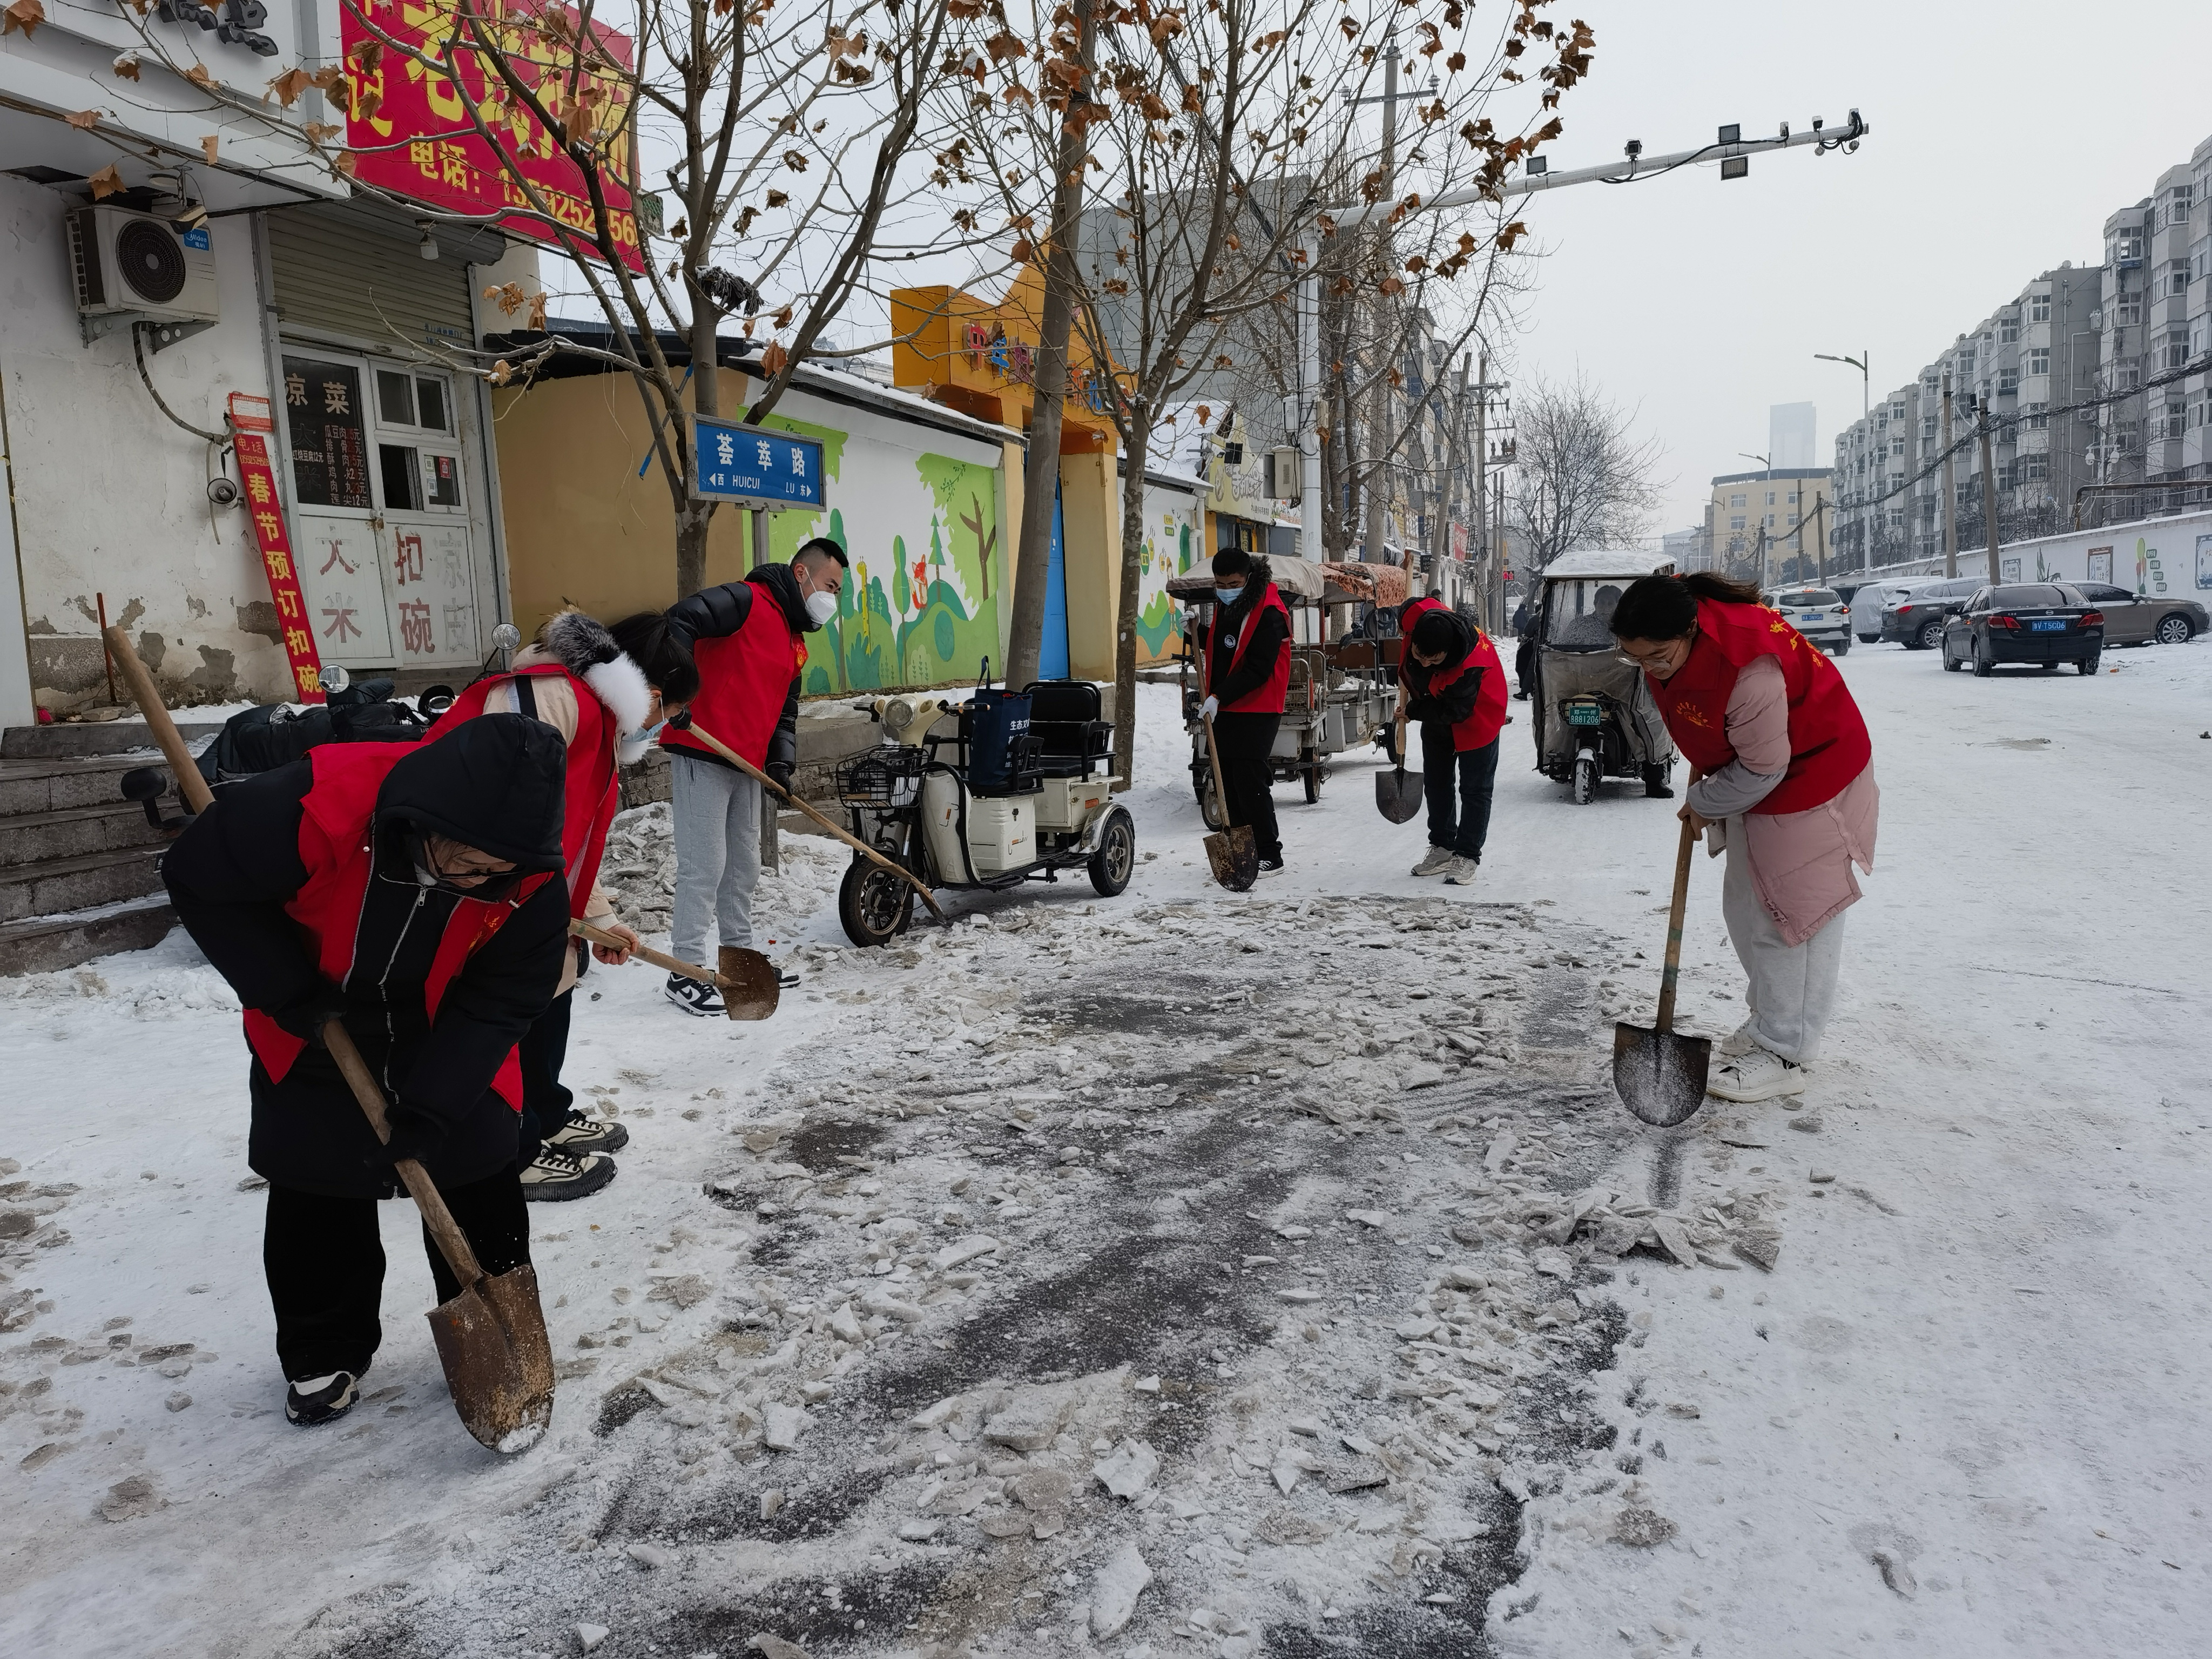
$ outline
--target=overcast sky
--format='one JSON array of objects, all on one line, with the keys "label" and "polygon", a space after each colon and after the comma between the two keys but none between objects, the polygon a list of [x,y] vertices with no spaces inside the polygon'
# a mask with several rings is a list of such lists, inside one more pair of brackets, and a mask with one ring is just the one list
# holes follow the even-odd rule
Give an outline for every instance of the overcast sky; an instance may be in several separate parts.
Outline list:
[{"label": "overcast sky", "polygon": [[2212,135],[2212,6],[2201,0],[1861,0],[1849,6],[1781,0],[1567,0],[1597,34],[1594,74],[1563,103],[1566,132],[1551,149],[1554,170],[1604,162],[1634,137],[1653,155],[1710,142],[1718,124],[1741,122],[1747,137],[1860,109],[1873,130],[1855,156],[1799,150],[1753,159],[1749,178],[1723,184],[1709,167],[1628,186],[1580,185],[1531,199],[1523,216],[1548,248],[1516,349],[1520,368],[1560,377],[1580,366],[1666,445],[1661,530],[1697,522],[1714,474],[1753,468],[1737,451],[1765,452],[1770,404],[1817,402],[1819,459],[1861,409],[1861,376],[1813,355],[1872,353],[1875,396],[1907,382],[1945,343],[2060,260],[2096,264],[2106,216],[2151,193],[2157,175]]}]

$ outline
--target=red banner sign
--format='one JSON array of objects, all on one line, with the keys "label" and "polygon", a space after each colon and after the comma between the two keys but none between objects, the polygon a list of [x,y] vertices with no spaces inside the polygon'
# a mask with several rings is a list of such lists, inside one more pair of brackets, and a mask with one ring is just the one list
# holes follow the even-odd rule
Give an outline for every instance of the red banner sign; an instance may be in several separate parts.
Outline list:
[{"label": "red banner sign", "polygon": [[320,665],[282,513],[266,444],[261,435],[240,431],[235,437],[235,447],[248,514],[264,566],[299,702],[319,703],[325,701],[319,680]]},{"label": "red banner sign", "polygon": [[[535,210],[508,167],[477,131],[450,77],[391,52],[356,53],[375,38],[349,5],[343,13],[342,37],[352,88],[347,138],[358,179],[441,209],[477,216],[507,210]],[[610,168],[600,175],[617,251],[631,270],[644,268],[631,198],[615,176],[630,172],[626,85],[599,76],[584,76],[572,101],[568,86],[578,12],[543,0],[476,0],[476,7],[499,51],[556,120],[611,135]],[[463,86],[497,133],[500,150],[539,193],[556,218],[589,243],[597,236],[593,211],[581,173],[543,125],[516,103],[484,104],[500,78],[476,51],[455,54]],[[383,33],[435,60],[456,28],[453,0],[364,2]],[[625,68],[633,61],[629,37],[594,22],[591,31],[599,51]],[[507,233],[553,244],[555,234],[536,219],[508,218],[498,222]]]}]

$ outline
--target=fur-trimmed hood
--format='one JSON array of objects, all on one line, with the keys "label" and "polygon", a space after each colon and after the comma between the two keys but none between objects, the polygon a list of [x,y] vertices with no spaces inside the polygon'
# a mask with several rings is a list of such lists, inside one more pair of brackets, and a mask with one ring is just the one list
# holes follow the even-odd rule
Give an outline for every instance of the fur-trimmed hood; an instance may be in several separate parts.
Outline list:
[{"label": "fur-trimmed hood", "polygon": [[642,758],[651,744],[644,731],[652,704],[652,689],[643,672],[632,658],[620,651],[607,627],[586,613],[571,610],[554,616],[540,629],[536,647],[588,686],[617,721],[617,761],[626,767]]}]

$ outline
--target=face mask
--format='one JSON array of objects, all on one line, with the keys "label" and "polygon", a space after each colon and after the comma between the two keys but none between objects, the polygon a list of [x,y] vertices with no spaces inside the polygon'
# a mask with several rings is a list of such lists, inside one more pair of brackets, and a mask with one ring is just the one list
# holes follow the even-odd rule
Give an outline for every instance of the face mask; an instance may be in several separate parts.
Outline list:
[{"label": "face mask", "polygon": [[1239,588],[1217,588],[1214,592],[1218,601],[1224,606],[1233,606],[1243,598],[1243,590]]},{"label": "face mask", "polygon": [[627,743],[648,744],[655,741],[668,722],[664,719],[649,726],[623,734],[623,740]]},{"label": "face mask", "polygon": [[823,591],[817,591],[807,595],[805,599],[805,611],[811,621],[817,627],[825,625],[838,615],[838,599],[836,594]]}]

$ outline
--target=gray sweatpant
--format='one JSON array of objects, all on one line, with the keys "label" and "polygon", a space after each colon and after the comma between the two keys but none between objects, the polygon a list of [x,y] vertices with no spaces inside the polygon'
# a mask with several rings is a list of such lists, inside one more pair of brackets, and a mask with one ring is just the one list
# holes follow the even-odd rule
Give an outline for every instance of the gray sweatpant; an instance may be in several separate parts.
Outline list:
[{"label": "gray sweatpant", "polygon": [[1818,1058],[1822,1035],[1832,1012],[1838,989],[1844,917],[1838,913],[1801,945],[1786,945],[1776,921],[1758,896],[1753,879],[1741,817],[1729,819],[1723,894],[1723,914],[1730,938],[1747,975],[1747,1001],[1753,1018],[1753,1035],[1759,1044],[1786,1060],[1806,1066]]},{"label": "gray sweatpant", "polygon": [[755,779],[730,767],[676,751],[672,752],[673,836],[677,860],[672,930],[672,954],[690,963],[714,965],[708,941],[710,922],[717,928],[717,945],[750,948],[753,943],[750,911],[760,871],[762,791]]}]

